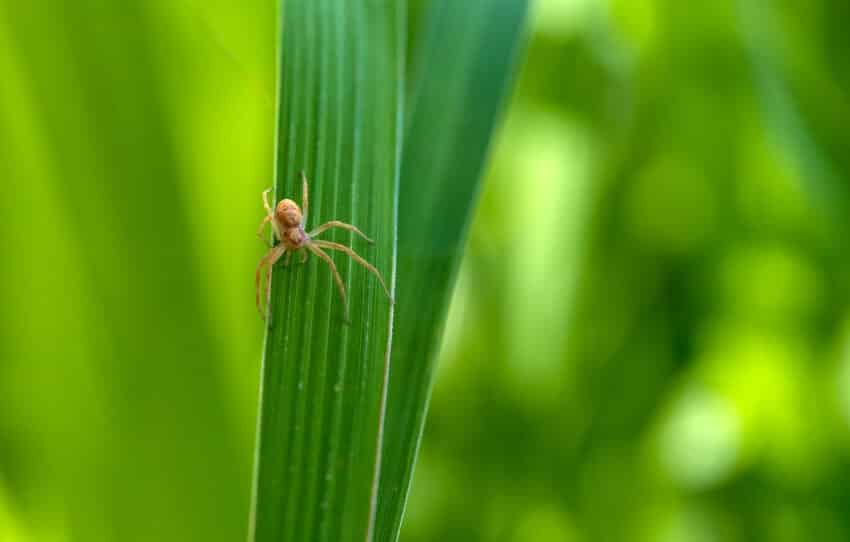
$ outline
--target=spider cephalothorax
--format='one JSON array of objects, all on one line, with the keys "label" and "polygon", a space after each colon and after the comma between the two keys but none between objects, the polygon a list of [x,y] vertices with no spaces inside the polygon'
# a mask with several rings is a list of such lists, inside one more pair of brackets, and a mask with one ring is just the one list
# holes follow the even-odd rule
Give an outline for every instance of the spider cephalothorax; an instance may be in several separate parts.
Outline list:
[{"label": "spider cephalothorax", "polygon": [[[263,192],[263,201],[267,214],[261,223],[258,235],[262,238],[263,227],[269,222],[275,235],[281,242],[270,249],[258,264],[255,278],[257,307],[261,315],[265,317],[261,302],[261,276],[263,267],[267,266],[266,275],[266,309],[270,293],[270,276],[272,267],[285,253],[287,257],[284,263],[288,265],[291,253],[302,249],[306,249],[318,256],[329,265],[343,301],[346,321],[348,318],[348,308],[344,284],[333,261],[323,248],[344,252],[366,268],[377,277],[391,302],[391,294],[378,270],[348,247],[334,242],[314,239],[314,237],[331,228],[338,227],[355,233],[370,243],[374,243],[355,226],[335,220],[327,222],[308,233],[304,230],[308,209],[308,188],[306,175],[301,171],[303,191],[302,202],[304,211],[291,199],[281,200],[273,210],[268,200],[269,189]],[[302,264],[307,258],[306,250],[302,255]]]}]

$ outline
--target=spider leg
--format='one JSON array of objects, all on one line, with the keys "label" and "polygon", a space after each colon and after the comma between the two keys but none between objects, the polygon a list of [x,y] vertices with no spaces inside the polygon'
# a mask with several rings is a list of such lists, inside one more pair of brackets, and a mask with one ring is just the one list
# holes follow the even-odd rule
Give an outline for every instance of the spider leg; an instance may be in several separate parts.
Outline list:
[{"label": "spider leg", "polygon": [[391,303],[395,303],[386,284],[379,271],[373,266],[347,246],[335,242],[320,240],[312,240],[311,244],[321,247],[337,250],[344,252],[358,263],[363,266],[375,275],[378,279],[383,287],[387,296]]},{"label": "spider leg", "polygon": [[319,226],[309,233],[310,237],[316,236],[331,228],[336,227],[344,229],[355,233],[371,244],[374,244],[373,240],[369,238],[356,227],[350,224],[335,220],[333,220]]},{"label": "spider leg", "polygon": [[349,322],[349,315],[344,284],[333,261],[330,256],[312,243],[307,243],[305,247],[326,262],[329,266],[332,272],[335,281],[338,287],[340,295],[343,301],[345,318],[346,322]]},{"label": "spider leg", "polygon": [[257,236],[262,240],[264,244],[268,244],[267,239],[264,238],[263,234],[264,226],[268,223],[273,219],[273,215],[267,215],[261,222],[259,228],[257,232]]},{"label": "spider leg", "polygon": [[266,308],[268,308],[270,294],[271,278],[271,271],[273,266],[286,251],[285,246],[279,245],[268,251],[266,255],[261,259],[257,267],[255,277],[256,301],[256,306],[262,318],[265,319],[265,314],[262,307],[260,295],[261,287],[261,278],[263,267],[267,266],[266,271]]},{"label": "spider leg", "polygon": [[289,266],[291,259],[291,251],[289,252],[287,252],[286,255],[284,262],[284,266],[287,267]]},{"label": "spider leg", "polygon": [[268,199],[268,195],[273,189],[268,187],[262,194],[263,205],[267,213],[267,218],[265,218],[261,224],[261,230],[266,221],[270,221],[273,233],[278,239],[282,238],[278,223],[274,219],[275,212]]},{"label": "spider leg", "polygon": [[302,224],[306,224],[308,213],[308,184],[307,180],[306,175],[303,170],[299,173],[302,179],[302,209],[303,213]]},{"label": "spider leg", "polygon": [[271,215],[273,214],[273,210],[270,204],[268,199],[268,195],[272,190],[272,188],[267,188],[264,192],[263,190],[262,196],[264,207],[268,214]]},{"label": "spider leg", "polygon": [[305,264],[307,261],[308,257],[308,253],[307,251],[303,251],[301,254],[301,264]]}]

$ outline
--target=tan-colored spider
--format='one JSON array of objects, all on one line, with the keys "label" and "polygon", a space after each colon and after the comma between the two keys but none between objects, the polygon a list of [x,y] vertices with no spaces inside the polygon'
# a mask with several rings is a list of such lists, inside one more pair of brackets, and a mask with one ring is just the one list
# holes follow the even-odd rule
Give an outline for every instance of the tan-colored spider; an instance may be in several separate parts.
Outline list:
[{"label": "tan-colored spider", "polygon": [[[331,228],[338,227],[355,233],[371,244],[375,243],[353,225],[334,220],[325,223],[308,233],[304,228],[308,213],[308,185],[306,176],[302,170],[301,175],[303,188],[302,203],[304,213],[292,199],[282,199],[273,210],[267,198],[271,188],[264,191],[262,197],[267,216],[262,220],[257,234],[263,241],[263,228],[270,223],[275,236],[282,242],[271,248],[258,264],[255,280],[257,309],[265,320],[265,315],[260,298],[262,269],[266,266],[266,310],[270,301],[271,271],[275,263],[286,253],[284,265],[288,267],[292,253],[305,248],[326,262],[330,267],[344,305],[345,320],[349,322],[349,313],[344,284],[332,259],[322,248],[341,251],[374,274],[378,279],[391,303],[392,297],[387,286],[378,270],[347,246],[334,242],[315,239],[316,236]],[[302,253],[301,263],[306,263],[308,255],[306,251]]]}]

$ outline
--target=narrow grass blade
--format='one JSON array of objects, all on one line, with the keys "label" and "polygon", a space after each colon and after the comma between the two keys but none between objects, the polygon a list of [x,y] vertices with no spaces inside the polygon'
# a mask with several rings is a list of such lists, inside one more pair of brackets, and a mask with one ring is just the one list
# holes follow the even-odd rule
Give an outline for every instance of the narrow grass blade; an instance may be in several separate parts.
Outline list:
[{"label": "narrow grass blade", "polygon": [[431,4],[424,39],[416,52],[418,76],[413,92],[405,135],[399,206],[399,271],[398,320],[394,344],[377,523],[377,540],[387,541],[397,539],[424,422],[435,362],[448,303],[493,130],[510,85],[521,44],[527,8],[526,0],[434,0]]},{"label": "narrow grass blade", "polygon": [[[350,310],[350,324],[345,323],[343,306],[327,264],[312,255],[304,266],[297,253],[287,268],[282,261],[274,268],[271,304],[264,357],[250,538],[256,542],[371,540],[375,510],[374,497],[379,464],[381,430],[389,357],[393,308],[375,277],[346,257],[335,252],[332,256],[345,282]],[[334,219],[354,224],[377,242],[371,246],[349,231],[331,230],[323,238],[348,245],[377,267],[392,288],[395,277],[397,183],[400,157],[405,15],[403,0],[282,0],[282,14],[277,156],[276,201],[286,197],[301,201],[300,170],[305,172],[310,182],[308,229]],[[262,217],[258,193],[258,221]]]}]

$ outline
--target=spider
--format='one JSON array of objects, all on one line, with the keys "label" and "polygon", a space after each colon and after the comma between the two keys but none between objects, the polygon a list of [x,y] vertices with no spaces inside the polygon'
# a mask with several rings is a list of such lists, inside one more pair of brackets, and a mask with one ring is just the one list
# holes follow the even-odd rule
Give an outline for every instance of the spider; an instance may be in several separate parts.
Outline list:
[{"label": "spider", "polygon": [[[260,298],[262,269],[266,266],[266,310],[270,301],[271,273],[272,267],[286,253],[284,265],[289,266],[291,253],[304,249],[316,255],[327,263],[332,273],[344,305],[345,320],[349,322],[349,313],[344,284],[332,259],[322,248],[341,251],[349,256],[376,276],[380,282],[389,300],[394,302],[387,286],[378,270],[350,248],[338,243],[314,238],[329,229],[336,227],[350,231],[358,235],[371,244],[375,243],[353,225],[336,220],[327,222],[307,233],[304,228],[308,211],[308,186],[306,174],[302,171],[300,175],[302,179],[302,197],[303,213],[297,204],[291,199],[282,199],[273,210],[267,197],[272,188],[265,190],[262,195],[263,203],[267,214],[260,225],[257,235],[263,240],[263,231],[266,224],[270,224],[275,237],[282,242],[271,248],[258,264],[255,279],[257,309],[265,320],[265,315]],[[302,265],[307,261],[308,253],[304,251],[301,258]]]}]

